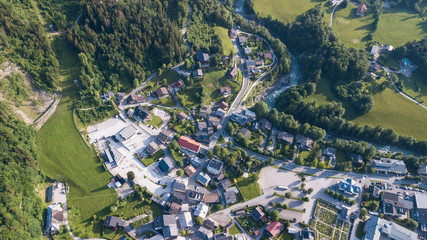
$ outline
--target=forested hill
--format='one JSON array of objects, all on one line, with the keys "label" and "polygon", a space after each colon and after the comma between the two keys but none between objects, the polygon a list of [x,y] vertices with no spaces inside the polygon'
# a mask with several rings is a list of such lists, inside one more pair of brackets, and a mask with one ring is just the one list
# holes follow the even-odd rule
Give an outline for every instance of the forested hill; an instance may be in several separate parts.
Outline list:
[{"label": "forested hill", "polygon": [[41,227],[42,223],[42,212],[43,210],[42,201],[37,195],[35,191],[36,186],[40,181],[39,172],[35,158],[36,157],[35,144],[35,132],[32,127],[25,126],[25,123],[13,117],[5,104],[0,103],[0,204],[0,239],[42,239]]},{"label": "forested hill", "polygon": [[35,86],[41,88],[51,90],[55,90],[59,81],[58,72],[59,65],[48,40],[46,30],[41,24],[37,14],[34,9],[31,1],[25,0],[16,0],[11,3],[10,1],[0,0],[0,64],[7,60],[9,60],[19,65],[25,70],[30,73],[34,81]]},{"label": "forested hill", "polygon": [[[81,80],[86,96],[93,96],[108,90],[120,91],[123,85],[128,88],[132,85],[136,85],[147,77],[153,70],[180,62],[185,54],[186,49],[179,29],[182,16],[186,14],[186,8],[181,7],[174,11],[169,11],[167,1],[162,2],[158,0],[144,0],[140,1],[128,0],[121,1],[111,0],[84,1],[83,16],[72,32],[68,32],[68,37],[79,52],[83,64]],[[168,11],[179,15],[172,20],[168,15]]]}]

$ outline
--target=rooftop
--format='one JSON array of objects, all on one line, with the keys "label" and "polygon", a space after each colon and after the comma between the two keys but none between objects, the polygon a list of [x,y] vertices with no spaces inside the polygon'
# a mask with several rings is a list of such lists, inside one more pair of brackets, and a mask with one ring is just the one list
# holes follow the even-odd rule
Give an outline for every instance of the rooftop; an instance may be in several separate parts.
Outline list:
[{"label": "rooftop", "polygon": [[132,125],[131,125],[127,126],[127,127],[123,129],[119,132],[120,136],[126,140],[127,140],[137,133],[137,128]]}]

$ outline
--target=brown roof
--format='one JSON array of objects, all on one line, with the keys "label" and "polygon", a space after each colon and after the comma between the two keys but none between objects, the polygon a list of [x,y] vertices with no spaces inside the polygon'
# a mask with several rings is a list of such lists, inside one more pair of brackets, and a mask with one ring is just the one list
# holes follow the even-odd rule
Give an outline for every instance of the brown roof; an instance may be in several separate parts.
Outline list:
[{"label": "brown roof", "polygon": [[219,108],[223,109],[223,110],[227,109],[229,105],[228,104],[227,102],[223,101],[219,104]]},{"label": "brown roof", "polygon": [[184,168],[185,173],[190,177],[195,173],[196,173],[197,170],[196,169],[192,164],[190,164]]},{"label": "brown roof", "polygon": [[223,86],[225,87],[221,87],[220,90],[221,94],[231,94],[231,87],[229,86]]},{"label": "brown roof", "polygon": [[244,136],[242,137],[249,138],[251,136],[251,132],[250,130],[246,128],[242,128],[240,131],[240,133]]},{"label": "brown roof", "polygon": [[131,95],[130,97],[129,95],[128,101],[141,103],[142,102],[146,102],[146,97],[143,95]]},{"label": "brown roof", "polygon": [[153,142],[150,143],[147,147],[147,152],[151,155],[155,153],[159,150],[160,146],[159,148],[158,144],[153,141]]},{"label": "brown roof", "polygon": [[272,59],[273,57],[272,53],[270,52],[261,52],[260,55],[262,57],[265,59]]},{"label": "brown roof", "polygon": [[364,14],[365,14],[367,10],[367,6],[364,4],[359,4],[357,7],[357,15],[364,16]]},{"label": "brown roof", "polygon": [[274,237],[282,231],[283,227],[283,226],[280,222],[276,221],[275,221],[271,223],[267,226],[266,231],[267,231]]},{"label": "brown roof", "polygon": [[165,143],[168,139],[169,138],[173,135],[173,132],[167,129],[164,129],[162,132],[161,131],[157,137],[157,140],[163,143]]},{"label": "brown roof", "polygon": [[230,72],[230,76],[233,78],[237,75],[238,71],[238,68],[237,67],[233,67]]},{"label": "brown roof", "polygon": [[293,135],[286,132],[279,132],[277,136],[277,139],[280,140],[290,143],[292,143],[294,138],[294,136]]},{"label": "brown roof", "polygon": [[159,98],[164,96],[168,95],[168,91],[165,87],[161,87],[159,88],[155,91],[157,95]]},{"label": "brown roof", "polygon": [[203,198],[203,201],[206,203],[216,203],[220,202],[219,196],[217,192],[213,192],[215,193],[206,193]]},{"label": "brown roof", "polygon": [[182,112],[180,112],[177,116],[179,120],[187,119],[188,117],[188,115],[186,113]]}]

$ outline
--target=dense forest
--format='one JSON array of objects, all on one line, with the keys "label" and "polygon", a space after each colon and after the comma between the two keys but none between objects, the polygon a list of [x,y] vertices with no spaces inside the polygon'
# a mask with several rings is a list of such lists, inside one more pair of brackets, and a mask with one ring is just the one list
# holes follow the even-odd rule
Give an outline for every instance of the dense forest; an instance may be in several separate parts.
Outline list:
[{"label": "dense forest", "polygon": [[25,123],[15,118],[4,103],[0,103],[0,180],[0,239],[42,239],[42,233],[41,229],[42,223],[42,214],[43,208],[42,201],[37,195],[35,189],[37,185],[41,180],[36,160],[35,137],[35,132],[32,127],[25,126]]},{"label": "dense forest", "polygon": [[101,1],[84,1],[84,12],[82,18],[72,31],[68,31],[68,37],[76,49],[80,52],[79,56],[83,67],[80,78],[83,89],[81,93],[86,98],[89,105],[94,104],[90,100],[97,101],[98,95],[109,90],[118,91],[129,88],[133,85],[137,85],[158,68],[169,66],[182,60],[186,50],[176,22],[172,21],[168,16],[168,9],[164,6],[168,3],[156,0],[136,1],[128,0],[118,2],[113,0]]},{"label": "dense forest", "polygon": [[7,59],[19,65],[26,71],[30,73],[34,81],[36,87],[49,90],[56,90],[59,81],[58,62],[50,45],[45,28],[41,24],[39,19],[33,9],[31,1],[25,0],[19,0],[11,2],[3,0],[0,0],[0,61],[1,63]]},{"label": "dense forest", "polygon": [[65,1],[61,0],[38,0],[37,5],[40,10],[41,14],[46,22],[52,25],[51,28],[49,26],[49,31],[60,31],[70,27],[80,14],[81,10],[81,4],[80,0],[69,0]]}]

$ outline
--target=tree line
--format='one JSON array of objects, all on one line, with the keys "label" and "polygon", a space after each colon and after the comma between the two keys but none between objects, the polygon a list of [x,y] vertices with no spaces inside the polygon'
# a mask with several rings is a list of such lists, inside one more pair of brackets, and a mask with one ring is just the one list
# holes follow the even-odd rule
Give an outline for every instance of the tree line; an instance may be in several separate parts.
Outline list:
[{"label": "tree line", "polygon": [[[427,73],[427,39],[423,39],[418,41],[409,42],[402,46],[397,48],[392,52],[392,56],[397,59],[405,58],[405,57],[410,59],[412,61],[417,65],[417,67],[416,71],[421,72]],[[425,78],[421,80],[424,80],[426,84],[427,82],[427,78]]]}]

